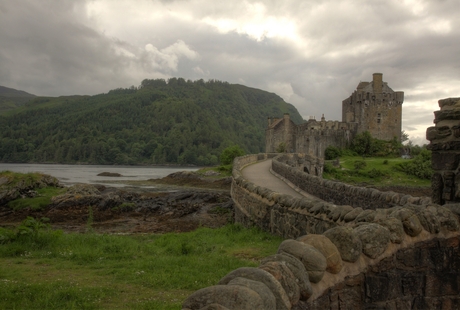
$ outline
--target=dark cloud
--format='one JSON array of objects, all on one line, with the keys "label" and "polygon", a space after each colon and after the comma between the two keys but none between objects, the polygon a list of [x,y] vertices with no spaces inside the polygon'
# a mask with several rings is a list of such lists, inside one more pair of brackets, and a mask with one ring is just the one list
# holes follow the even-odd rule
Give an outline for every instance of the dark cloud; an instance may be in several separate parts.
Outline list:
[{"label": "dark cloud", "polygon": [[410,135],[424,140],[424,126],[430,126],[438,99],[460,95],[457,90],[460,79],[460,21],[457,17],[458,1],[398,0],[354,1],[350,0],[296,1],[214,1],[192,0],[158,1],[150,0],[128,1],[90,0],[86,1],[18,0],[12,1],[0,0],[0,84],[41,95],[96,94],[118,87],[137,85],[145,78],[180,76],[189,79],[218,79],[259,88],[278,93],[287,101],[293,103],[304,117],[325,115],[327,119],[341,119],[341,101],[350,95],[360,81],[371,81],[373,72],[383,72],[385,81],[395,90],[403,90],[406,95],[403,111],[403,127]]}]

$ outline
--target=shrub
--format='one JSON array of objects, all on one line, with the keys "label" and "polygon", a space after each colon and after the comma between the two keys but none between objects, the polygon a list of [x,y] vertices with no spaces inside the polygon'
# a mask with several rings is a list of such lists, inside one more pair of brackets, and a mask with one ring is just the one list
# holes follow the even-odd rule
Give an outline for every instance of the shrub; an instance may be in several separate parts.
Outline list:
[{"label": "shrub", "polygon": [[242,149],[237,145],[233,145],[223,150],[220,156],[220,161],[222,165],[232,165],[233,161],[236,157],[243,156],[245,153],[243,149]]},{"label": "shrub", "polygon": [[371,169],[371,170],[367,172],[367,175],[371,178],[377,178],[381,177],[385,175],[381,170],[374,168]]},{"label": "shrub", "polygon": [[333,165],[329,163],[325,163],[324,168],[323,166],[323,171],[326,173],[336,173],[337,171],[337,170]]},{"label": "shrub", "polygon": [[410,175],[418,177],[422,179],[430,179],[433,173],[431,165],[431,151],[424,149],[415,158],[409,161],[398,164],[395,168]]},{"label": "shrub", "polygon": [[357,171],[364,169],[367,165],[365,161],[363,160],[358,160],[354,162],[354,169]]},{"label": "shrub", "polygon": [[325,159],[328,160],[332,160],[337,158],[343,155],[340,149],[336,147],[332,146],[328,146],[325,151]]}]

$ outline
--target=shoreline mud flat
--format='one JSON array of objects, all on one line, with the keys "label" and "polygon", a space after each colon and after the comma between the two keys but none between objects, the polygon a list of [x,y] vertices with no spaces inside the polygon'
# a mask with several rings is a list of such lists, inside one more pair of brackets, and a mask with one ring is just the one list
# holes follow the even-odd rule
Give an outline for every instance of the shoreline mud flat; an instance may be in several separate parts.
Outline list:
[{"label": "shoreline mud flat", "polygon": [[14,211],[6,205],[0,206],[0,226],[5,227],[16,226],[28,216],[36,218],[46,217],[50,219],[52,229],[60,229],[66,232],[85,232],[89,230],[98,233],[116,233],[125,234],[186,232],[194,230],[199,227],[206,227],[215,228],[223,226],[233,220],[233,202],[230,195],[231,178],[221,178],[210,180],[200,178],[192,173],[184,172],[163,178],[144,181],[136,181],[122,188],[93,184],[77,184],[70,186],[65,194],[53,197],[51,204],[41,210],[32,210],[28,208]]}]

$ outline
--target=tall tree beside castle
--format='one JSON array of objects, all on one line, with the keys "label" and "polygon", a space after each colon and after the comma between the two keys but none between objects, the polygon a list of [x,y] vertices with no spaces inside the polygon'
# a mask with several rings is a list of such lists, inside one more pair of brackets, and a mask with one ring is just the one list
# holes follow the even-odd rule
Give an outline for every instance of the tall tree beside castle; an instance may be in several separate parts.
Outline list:
[{"label": "tall tree beside castle", "polygon": [[324,157],[324,151],[329,146],[334,146],[340,148],[346,147],[356,134],[368,131],[375,138],[383,140],[401,139],[402,119],[402,106],[404,99],[404,91],[393,91],[383,79],[383,73],[374,73],[372,82],[360,82],[351,96],[342,101],[342,121],[325,121],[324,114],[320,121],[312,118],[305,123],[298,125],[291,121],[289,115],[285,114],[283,118],[269,118],[266,133],[266,152],[274,152],[279,151],[280,147],[288,152],[305,153],[319,157]]}]

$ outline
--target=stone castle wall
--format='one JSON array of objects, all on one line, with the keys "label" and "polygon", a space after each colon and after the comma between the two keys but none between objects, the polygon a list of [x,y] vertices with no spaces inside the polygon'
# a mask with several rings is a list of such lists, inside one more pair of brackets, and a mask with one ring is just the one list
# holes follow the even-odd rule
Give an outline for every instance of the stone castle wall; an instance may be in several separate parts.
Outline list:
[{"label": "stone castle wall", "polygon": [[296,127],[295,123],[290,120],[289,114],[285,114],[282,119],[270,118],[268,119],[269,125],[266,131],[266,153],[272,153],[279,152],[280,150],[284,151],[291,152],[295,149],[295,133]]},{"label": "stone castle wall", "polygon": [[434,173],[432,177],[433,201],[439,204],[447,204],[460,202],[460,112],[460,98],[446,98],[438,101],[440,110],[435,112],[435,126],[427,128],[426,137],[430,142],[428,147],[432,152],[432,166]]},{"label": "stone castle wall", "polygon": [[296,126],[295,135],[295,146],[296,153],[303,153],[320,158],[324,158],[325,149],[329,146],[333,146],[342,149],[348,147],[352,139],[356,135],[357,129],[356,124],[346,123],[341,122],[325,121],[324,119],[321,121],[311,120],[306,123]]}]

